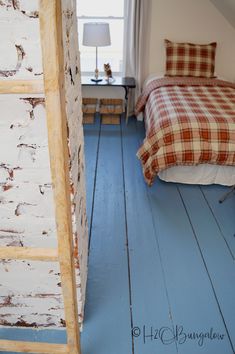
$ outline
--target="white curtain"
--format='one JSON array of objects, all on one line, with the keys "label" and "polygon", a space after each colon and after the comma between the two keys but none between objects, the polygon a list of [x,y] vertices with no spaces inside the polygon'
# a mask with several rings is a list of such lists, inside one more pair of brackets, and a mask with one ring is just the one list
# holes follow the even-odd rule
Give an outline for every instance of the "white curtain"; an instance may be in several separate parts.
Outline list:
[{"label": "white curtain", "polygon": [[130,77],[134,77],[136,81],[136,90],[132,90],[132,96],[130,100],[129,99],[130,105],[130,113],[133,113],[135,104],[138,97],[141,91],[143,82],[145,80],[146,68],[146,61],[148,40],[149,24],[150,0],[125,0],[125,14],[124,37],[124,61],[123,66],[124,70],[124,76]]}]

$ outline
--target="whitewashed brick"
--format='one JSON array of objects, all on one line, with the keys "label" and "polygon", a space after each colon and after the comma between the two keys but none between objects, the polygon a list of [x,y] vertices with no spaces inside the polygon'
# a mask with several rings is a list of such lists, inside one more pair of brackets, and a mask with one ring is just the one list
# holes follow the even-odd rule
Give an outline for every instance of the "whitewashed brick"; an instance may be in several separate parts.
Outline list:
[{"label": "whitewashed brick", "polygon": [[[45,104],[43,95],[0,95],[0,131],[1,135],[0,144],[0,246],[57,247],[55,214],[48,146]],[[77,290],[79,317],[81,322],[83,317],[87,271],[87,256],[88,234],[87,230],[84,161],[84,145],[82,125],[80,74],[80,68],[76,24],[76,15],[75,0],[62,0],[63,16],[63,28],[65,56],[66,109],[68,117],[69,147],[70,157],[71,207],[73,215],[73,225]],[[7,326],[44,328],[51,327],[62,328],[64,323],[63,301],[61,291],[59,264],[51,263],[5,260],[0,260],[0,326]],[[42,76],[42,64],[37,0],[0,0],[0,79],[34,79]]]}]

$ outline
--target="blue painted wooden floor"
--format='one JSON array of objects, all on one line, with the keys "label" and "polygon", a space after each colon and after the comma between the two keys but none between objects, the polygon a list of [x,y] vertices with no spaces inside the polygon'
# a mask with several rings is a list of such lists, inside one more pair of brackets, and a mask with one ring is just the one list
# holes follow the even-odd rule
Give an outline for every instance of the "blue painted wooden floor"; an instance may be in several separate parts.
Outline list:
[{"label": "blue painted wooden floor", "polygon": [[[87,177],[87,206],[90,229],[90,245],[89,270],[84,330],[82,334],[82,354],[89,354],[226,354],[233,354],[235,347],[235,231],[235,194],[220,205],[217,200],[229,189],[219,186],[195,186],[166,183],[157,180],[153,187],[149,188],[144,183],[140,165],[135,155],[144,135],[143,125],[131,119],[128,125],[114,126],[100,126],[98,118],[95,125],[85,125],[85,145]],[[47,331],[11,330],[1,329],[0,338],[65,342],[65,333],[60,331]]]}]

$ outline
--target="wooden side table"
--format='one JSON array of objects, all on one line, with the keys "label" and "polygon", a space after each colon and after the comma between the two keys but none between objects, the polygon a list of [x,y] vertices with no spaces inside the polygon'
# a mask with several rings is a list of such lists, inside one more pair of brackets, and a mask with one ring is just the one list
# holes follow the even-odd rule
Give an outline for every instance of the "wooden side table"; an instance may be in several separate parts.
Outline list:
[{"label": "wooden side table", "polygon": [[87,87],[85,86],[98,87],[123,87],[125,91],[125,111],[126,123],[128,123],[129,111],[129,105],[130,89],[132,89],[136,87],[135,79],[132,77],[115,77],[114,81],[112,82],[108,82],[104,79],[100,82],[95,82],[91,81],[91,78],[86,76],[82,76],[82,86]]}]

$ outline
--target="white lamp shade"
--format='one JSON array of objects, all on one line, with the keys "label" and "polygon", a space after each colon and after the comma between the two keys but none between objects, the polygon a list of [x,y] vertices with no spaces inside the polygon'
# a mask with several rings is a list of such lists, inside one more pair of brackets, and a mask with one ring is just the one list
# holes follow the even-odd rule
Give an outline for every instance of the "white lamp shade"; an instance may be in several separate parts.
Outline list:
[{"label": "white lamp shade", "polygon": [[86,46],[93,46],[98,47],[103,46],[107,46],[111,44],[110,35],[109,24],[107,23],[103,23],[99,22],[101,23],[86,23],[84,24],[83,33],[83,45]]}]

